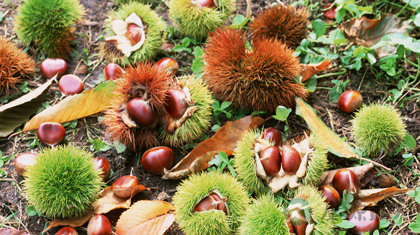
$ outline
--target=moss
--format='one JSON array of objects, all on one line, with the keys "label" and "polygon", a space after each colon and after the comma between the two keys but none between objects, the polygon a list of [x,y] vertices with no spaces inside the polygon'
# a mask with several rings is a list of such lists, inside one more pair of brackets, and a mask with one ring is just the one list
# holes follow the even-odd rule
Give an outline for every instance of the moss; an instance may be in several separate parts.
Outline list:
[{"label": "moss", "polygon": [[368,105],[364,105],[356,114],[352,122],[352,136],[355,140],[357,145],[362,148],[363,152],[369,155],[379,155],[383,148],[385,151],[392,150],[403,142],[406,132],[403,120],[394,107],[378,103]]},{"label": "moss", "polygon": [[207,38],[209,33],[224,25],[234,10],[235,4],[235,0],[218,0],[218,6],[215,8],[201,7],[194,4],[189,0],[170,0],[168,4],[170,17],[181,33],[185,35],[199,40],[203,40]]},{"label": "moss", "polygon": [[71,146],[66,147],[61,146],[49,149],[45,149],[40,153],[34,165],[29,167],[24,175],[26,178],[24,182],[26,197],[29,203],[34,206],[36,210],[50,217],[58,217],[67,218],[80,215],[84,213],[91,208],[92,203],[97,199],[97,196],[103,185],[100,175],[101,171],[95,169],[93,161],[92,154],[81,149]]},{"label": "moss", "polygon": [[80,4],[78,0],[27,0],[19,7],[14,26],[18,37],[22,42],[28,46],[34,44],[38,50],[50,57],[55,58],[53,57],[67,58],[68,53],[71,51],[71,43],[73,39],[73,34],[74,28],[70,28],[78,21],[79,21],[84,13],[84,9]]}]

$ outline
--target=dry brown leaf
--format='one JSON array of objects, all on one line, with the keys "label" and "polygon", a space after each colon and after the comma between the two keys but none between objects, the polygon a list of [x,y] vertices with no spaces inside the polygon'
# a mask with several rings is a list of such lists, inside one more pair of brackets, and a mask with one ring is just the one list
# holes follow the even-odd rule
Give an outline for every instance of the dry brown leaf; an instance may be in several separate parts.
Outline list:
[{"label": "dry brown leaf", "polygon": [[162,235],[171,225],[175,219],[174,215],[173,213],[175,209],[172,204],[162,201],[140,201],[136,203],[129,209],[122,214],[116,225],[116,229],[115,233],[119,235]]},{"label": "dry brown leaf", "polygon": [[129,198],[122,198],[115,195],[112,190],[112,186],[110,186],[104,189],[100,192],[100,198],[96,201],[94,202],[92,206],[95,214],[104,214],[112,210],[122,208],[129,208],[131,205],[131,198],[141,191],[145,190],[146,188],[145,186],[141,185],[137,185],[132,192],[132,196]]},{"label": "dry brown leaf", "polygon": [[[373,164],[371,163],[368,164],[360,166],[345,168],[341,168],[344,169],[348,169],[354,172],[359,180],[363,180],[365,177],[366,174],[368,178],[369,177],[372,175],[368,174],[371,169],[373,169]],[[342,169],[334,169],[336,170],[331,170],[323,173],[321,180],[322,183],[319,185],[327,185],[332,187],[332,180],[335,173]]]},{"label": "dry brown leaf", "polygon": [[396,186],[388,188],[382,189],[373,189],[361,190],[357,196],[354,200],[352,204],[351,213],[362,209],[369,206],[369,207],[374,206],[380,201],[392,196],[400,194],[407,193],[407,192],[412,189],[398,189]]},{"label": "dry brown leaf", "polygon": [[409,24],[409,20],[402,23],[400,19],[396,16],[392,14],[384,14],[378,19],[369,19],[365,17],[362,17],[358,19],[352,19],[349,21],[342,23],[339,28],[343,31],[346,38],[360,46],[370,47],[372,46],[382,39],[383,36],[393,33],[397,33],[408,34]]},{"label": "dry brown leaf", "polygon": [[301,81],[303,82],[309,79],[320,72],[324,71],[327,69],[332,67],[333,63],[333,62],[329,60],[325,60],[317,64],[302,64],[302,71],[301,73],[302,79]]},{"label": "dry brown leaf", "polygon": [[27,131],[37,129],[39,125],[45,122],[52,122],[63,123],[95,114],[108,108],[111,100],[115,98],[113,91],[115,86],[114,82],[111,80],[101,84],[94,89],[78,94],[67,97],[57,104],[43,111],[32,118],[25,126],[23,131]]},{"label": "dry brown leaf", "polygon": [[64,226],[79,227],[86,223],[86,222],[90,220],[90,219],[94,214],[93,212],[89,212],[88,214],[82,216],[69,218],[67,219],[62,219],[52,220],[49,224],[47,228],[43,231],[43,233],[54,227],[60,226]]},{"label": "dry brown leaf", "polygon": [[184,178],[194,173],[199,172],[208,168],[208,161],[217,154],[223,150],[228,156],[232,154],[237,142],[241,138],[243,133],[248,129],[252,129],[260,125],[264,122],[263,118],[252,116],[247,116],[243,118],[235,121],[229,121],[221,128],[216,132],[214,136],[200,143],[186,156],[176,165],[169,171],[165,171],[163,179],[179,179]]},{"label": "dry brown leaf", "polygon": [[8,229],[6,228],[0,228],[0,234],[3,235],[31,235],[23,231],[15,229],[15,228]]}]

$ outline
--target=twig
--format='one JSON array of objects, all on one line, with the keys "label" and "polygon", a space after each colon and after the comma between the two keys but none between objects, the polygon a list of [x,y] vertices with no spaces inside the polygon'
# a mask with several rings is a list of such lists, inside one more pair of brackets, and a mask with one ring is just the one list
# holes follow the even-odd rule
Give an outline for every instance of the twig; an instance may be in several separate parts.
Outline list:
[{"label": "twig", "polygon": [[371,163],[381,167],[388,171],[389,171],[393,170],[381,164],[369,159],[360,157],[356,155],[353,155],[352,158],[354,158],[365,161],[371,162]]},{"label": "twig", "polygon": [[247,0],[247,5],[246,14],[246,18],[251,18],[252,13],[251,6],[251,0]]}]

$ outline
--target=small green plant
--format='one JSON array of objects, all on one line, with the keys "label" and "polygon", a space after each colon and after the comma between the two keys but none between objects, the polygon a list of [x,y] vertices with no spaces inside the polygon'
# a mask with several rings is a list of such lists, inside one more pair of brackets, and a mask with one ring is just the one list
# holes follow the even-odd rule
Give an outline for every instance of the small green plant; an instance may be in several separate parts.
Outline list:
[{"label": "small green plant", "polygon": [[339,96],[345,91],[345,87],[350,81],[349,79],[344,82],[343,82],[339,80],[332,80],[331,82],[337,86],[332,87],[329,94],[329,99],[335,101],[333,102],[338,102]]},{"label": "small green plant", "polygon": [[193,54],[194,54],[194,58],[191,69],[192,69],[193,73],[199,76],[201,76],[203,70],[204,64],[203,58],[201,57],[205,54],[204,53],[200,46],[195,46]]},{"label": "small green plant", "polygon": [[244,18],[246,17],[241,14],[239,14],[235,16],[232,21],[232,25],[229,27],[237,29],[238,28],[242,28],[247,24],[250,19],[248,18]]},{"label": "small green plant", "polygon": [[416,233],[420,233],[420,216],[417,216],[416,220],[410,223],[409,228],[412,232]]},{"label": "small green plant", "polygon": [[233,167],[234,158],[233,160],[233,158],[229,159],[229,158],[225,152],[218,152],[220,153],[214,156],[208,163],[209,167],[208,170],[211,171],[216,171],[220,173],[226,168],[227,166],[231,174],[235,177],[236,177],[236,173]]},{"label": "small green plant", "polygon": [[89,139],[89,141],[92,145],[90,147],[91,150],[93,151],[100,152],[98,151],[105,152],[112,148],[113,147],[109,145],[104,142],[100,139]]},{"label": "small green plant", "polygon": [[213,118],[217,123],[220,127],[219,115],[222,113],[224,113],[228,119],[232,117],[232,110],[230,109],[228,109],[230,105],[231,106],[232,103],[228,101],[226,101],[221,104],[220,103],[218,100],[214,100],[213,104],[212,102],[213,112]]},{"label": "small green plant", "polygon": [[185,51],[189,53],[191,53],[191,48],[188,48],[191,43],[194,45],[197,45],[197,41],[194,39],[188,37],[184,37],[181,43],[174,46],[172,50],[176,52],[180,52]]},{"label": "small green plant", "polygon": [[291,108],[287,108],[283,106],[279,105],[276,110],[276,114],[274,115],[272,115],[272,117],[280,121],[284,121],[286,124],[284,132],[286,132],[287,133],[290,129],[290,127],[287,121],[287,119],[292,110]]}]

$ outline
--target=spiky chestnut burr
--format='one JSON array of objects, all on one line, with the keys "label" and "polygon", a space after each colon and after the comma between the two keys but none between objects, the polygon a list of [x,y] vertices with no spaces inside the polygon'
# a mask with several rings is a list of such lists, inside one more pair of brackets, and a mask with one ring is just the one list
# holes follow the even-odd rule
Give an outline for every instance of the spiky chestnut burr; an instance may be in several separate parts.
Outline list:
[{"label": "spiky chestnut burr", "polygon": [[83,7],[78,0],[62,0],[58,1],[32,0],[27,0],[18,8],[18,12],[15,21],[14,27],[19,39],[28,46],[34,43],[38,50],[45,54],[49,57],[54,58],[58,57],[63,59],[67,58],[72,49],[71,46],[73,38],[73,34],[74,28],[71,27],[78,21],[81,20],[82,15],[85,13]]},{"label": "spiky chestnut burr", "polygon": [[147,101],[156,117],[159,117],[160,113],[164,113],[166,91],[170,88],[171,76],[170,72],[159,68],[155,65],[148,63],[144,64],[140,63],[135,67],[130,67],[126,69],[124,74],[121,75],[121,79],[116,80],[115,97],[109,109],[105,111],[104,119],[101,123],[105,125],[107,135],[114,141],[118,141],[123,144],[132,149],[145,148],[149,148],[160,145],[156,135],[157,134],[156,125],[159,118],[156,118],[155,123],[148,127],[142,127],[136,124],[130,117],[127,110],[127,104],[134,98],[141,98]]},{"label": "spiky chestnut burr", "polygon": [[134,65],[138,62],[143,62],[147,60],[155,58],[161,49],[160,47],[164,42],[164,38],[162,35],[165,29],[166,25],[165,21],[154,11],[150,7],[150,5],[145,5],[135,1],[128,2],[119,6],[118,10],[109,12],[109,16],[105,21],[105,31],[109,37],[116,35],[112,28],[111,21],[118,20],[123,20],[123,21],[133,13],[140,17],[143,24],[147,29],[145,32],[146,34],[146,38],[144,44],[137,50],[131,53],[129,57],[126,56],[114,46],[112,42],[106,42],[101,44],[99,48],[99,52],[107,61],[119,64],[125,67],[129,65]]},{"label": "spiky chestnut burr", "polygon": [[[298,188],[295,195],[295,199],[293,199],[288,207],[288,212],[292,211],[296,209],[302,210],[306,212],[310,212],[310,216],[306,230],[307,231],[312,228],[312,234],[329,235],[334,233],[333,230],[335,224],[331,223],[332,219],[331,211],[327,210],[327,203],[324,202],[324,199],[320,192],[313,186],[306,185]],[[303,200],[304,202],[300,200],[294,200],[298,198]],[[309,203],[305,207],[305,202]],[[296,227],[294,223],[295,231],[296,233]],[[293,203],[294,201],[299,203]]]},{"label": "spiky chestnut burr", "polygon": [[218,3],[216,7],[202,7],[197,1],[187,0],[170,0],[168,4],[170,17],[181,33],[182,34],[197,39],[201,41],[207,38],[209,33],[224,25],[232,13],[235,7],[235,1],[231,0],[217,0]]},{"label": "spiky chestnut burr", "polygon": [[286,45],[276,40],[263,39],[255,41],[252,45],[253,50],[247,50],[245,46],[247,39],[246,35],[244,31],[227,28],[219,28],[209,37],[204,56],[205,63],[203,80],[208,84],[211,92],[213,92],[218,100],[232,102],[232,108],[250,111],[265,111],[269,114],[273,113],[280,104],[290,108],[295,106],[295,102],[294,97],[296,96],[306,99],[308,93],[301,84],[296,83],[295,78],[300,75],[301,67],[298,58],[293,55],[293,50],[289,49]]},{"label": "spiky chestnut burr", "polygon": [[[177,210],[175,217],[181,229],[187,234],[193,235],[210,234],[226,235],[231,233],[236,230],[240,223],[239,218],[245,215],[245,210],[249,203],[249,198],[242,184],[238,182],[229,174],[223,174],[215,172],[205,173],[193,175],[179,185],[173,198],[173,202]],[[213,210],[198,212],[193,212],[198,203],[208,196],[213,193],[217,194],[226,203],[227,209],[227,216],[223,210]]]},{"label": "spiky chestnut burr", "polygon": [[10,88],[15,88],[15,83],[22,77],[27,76],[35,72],[35,62],[25,53],[4,37],[0,37],[0,91],[4,91],[8,92]]},{"label": "spiky chestnut burr", "polygon": [[308,19],[310,14],[305,8],[298,8],[288,5],[279,4],[263,11],[254,18],[249,25],[253,33],[253,40],[260,40],[264,38],[270,38],[279,40],[286,44],[293,49],[296,49],[304,38],[306,38],[306,28],[308,24]]},{"label": "spiky chestnut burr", "polygon": [[285,216],[283,208],[277,204],[273,196],[269,195],[264,195],[255,200],[253,204],[248,207],[246,213],[241,219],[241,225],[238,230],[240,235],[256,234],[260,234],[281,235],[289,234],[288,226],[286,222],[287,218]]},{"label": "spiky chestnut burr", "polygon": [[283,168],[278,175],[285,178],[289,177],[289,181],[282,180],[282,187],[278,186],[272,186],[272,184],[277,185],[270,176],[262,177],[258,171],[258,169],[255,152],[258,152],[259,156],[262,148],[256,149],[256,145],[261,145],[261,141],[265,145],[274,145],[274,142],[269,143],[265,140],[261,140],[263,130],[256,129],[244,133],[234,152],[235,157],[234,166],[237,173],[238,180],[244,184],[244,185],[250,193],[260,195],[271,189],[277,191],[281,190],[289,192],[289,191],[293,191],[291,187],[286,188],[287,182],[294,187],[297,187],[300,183],[318,186],[319,182],[324,171],[328,165],[328,160],[326,156],[327,150],[320,147],[314,149],[313,145],[314,139],[310,137],[293,146],[301,154],[303,164],[306,155],[307,159],[306,168],[303,177],[299,169],[295,176],[299,175],[297,182],[290,184],[290,179],[295,177],[284,174]]},{"label": "spiky chestnut burr", "polygon": [[175,147],[190,143],[201,137],[203,133],[207,131],[210,126],[211,115],[212,111],[211,105],[213,102],[211,95],[205,83],[200,79],[198,79],[193,76],[183,76],[185,77],[176,78],[175,83],[175,87],[181,88],[189,93],[186,98],[190,100],[186,103],[189,103],[185,113],[185,118],[183,121],[184,116],[178,119],[174,118],[173,121],[182,121],[174,129],[173,133],[164,128],[160,129],[159,138],[164,145]]},{"label": "spiky chestnut burr", "polygon": [[115,4],[117,5],[124,4],[128,3],[132,1],[136,2],[145,3],[152,2],[152,0],[112,0],[114,3]]},{"label": "spiky chestnut burr", "polygon": [[97,198],[99,192],[104,184],[100,176],[101,171],[95,169],[91,153],[82,150],[73,146],[60,146],[52,148],[44,148],[40,153],[34,165],[28,168],[24,175],[26,178],[24,181],[26,199],[38,211],[49,217],[58,217],[67,218],[80,215],[86,212]]}]

